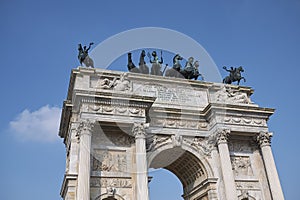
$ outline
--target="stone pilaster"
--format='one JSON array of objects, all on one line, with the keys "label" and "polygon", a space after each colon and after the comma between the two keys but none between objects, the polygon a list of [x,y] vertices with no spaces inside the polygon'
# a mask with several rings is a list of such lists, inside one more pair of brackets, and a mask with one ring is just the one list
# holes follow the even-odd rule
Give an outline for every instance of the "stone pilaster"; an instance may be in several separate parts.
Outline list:
[{"label": "stone pilaster", "polygon": [[237,200],[237,192],[234,177],[231,163],[230,158],[229,150],[227,142],[230,131],[229,129],[218,129],[216,133],[216,140],[219,152],[221,165],[222,172],[225,189],[226,199],[229,200]]},{"label": "stone pilaster", "polygon": [[279,179],[277,171],[272,152],[271,147],[271,140],[272,134],[267,132],[260,132],[258,136],[257,137],[257,141],[261,149],[262,155],[264,162],[265,167],[270,188],[272,197],[272,199],[280,200],[284,200],[284,197]]},{"label": "stone pilaster", "polygon": [[91,121],[87,120],[82,120],[84,121],[81,121],[78,128],[79,134],[79,158],[78,175],[77,196],[77,200],[90,200],[90,158],[91,142],[92,130],[94,126],[95,123]]},{"label": "stone pilaster", "polygon": [[132,128],[132,132],[135,137],[136,151],[136,199],[139,200],[147,200],[149,199],[148,192],[148,173],[147,168],[146,147],[146,139],[145,141],[146,136],[144,124],[139,123],[135,123]]},{"label": "stone pilaster", "polygon": [[71,134],[70,132],[71,140],[70,144],[69,161],[69,167],[68,174],[78,174],[78,159],[79,141],[79,135],[77,130],[78,128],[78,124],[72,123],[71,126]]}]

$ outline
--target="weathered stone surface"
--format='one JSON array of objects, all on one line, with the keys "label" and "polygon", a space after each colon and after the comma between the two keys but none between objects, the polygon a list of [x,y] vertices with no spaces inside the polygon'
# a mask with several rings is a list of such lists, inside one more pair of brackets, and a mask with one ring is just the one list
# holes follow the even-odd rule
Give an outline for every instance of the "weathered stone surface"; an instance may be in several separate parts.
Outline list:
[{"label": "weathered stone surface", "polygon": [[87,68],[77,68],[72,71],[67,99],[64,104],[59,135],[63,138],[67,151],[67,158],[66,173],[61,192],[63,199],[95,199],[100,200],[113,197],[118,200],[148,200],[148,177],[147,173],[149,168],[164,168],[174,173],[181,181],[184,190],[183,199],[263,199],[284,199],[282,192],[271,150],[270,141],[271,136],[266,123],[275,110],[268,108],[262,108],[252,102],[250,97],[253,92],[251,88],[247,87],[164,77]]}]

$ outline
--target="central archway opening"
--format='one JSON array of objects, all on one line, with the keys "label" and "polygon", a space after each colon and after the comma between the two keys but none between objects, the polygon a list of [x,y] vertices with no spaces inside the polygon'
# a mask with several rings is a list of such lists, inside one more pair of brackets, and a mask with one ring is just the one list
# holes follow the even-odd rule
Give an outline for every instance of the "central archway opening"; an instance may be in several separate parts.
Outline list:
[{"label": "central archway opening", "polygon": [[182,196],[183,194],[183,188],[181,183],[177,176],[168,170],[162,168],[158,169],[153,169],[153,168],[149,170],[149,176],[151,177],[151,181],[149,184],[149,190],[150,200],[183,200]]},{"label": "central archway opening", "polygon": [[[199,158],[192,153],[179,147],[170,148],[161,150],[157,149],[150,160],[149,167],[152,170],[149,170],[149,177],[154,176],[149,184],[150,198],[152,200],[175,200],[190,199],[193,195],[193,198],[199,195],[202,197],[207,195],[207,191],[205,187],[202,188],[203,184],[207,179],[207,173],[204,167]],[[196,187],[199,193],[195,194],[194,189],[195,191]]]}]

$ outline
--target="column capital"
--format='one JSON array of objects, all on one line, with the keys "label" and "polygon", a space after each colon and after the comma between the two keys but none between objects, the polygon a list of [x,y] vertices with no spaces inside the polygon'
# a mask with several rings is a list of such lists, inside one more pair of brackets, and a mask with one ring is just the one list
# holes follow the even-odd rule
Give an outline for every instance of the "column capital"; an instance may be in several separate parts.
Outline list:
[{"label": "column capital", "polygon": [[146,136],[145,127],[146,129],[148,124],[138,123],[134,123],[132,127],[132,131],[133,137],[134,135],[136,139],[141,138],[145,138]]},{"label": "column capital", "polygon": [[257,137],[256,139],[260,147],[266,146],[270,146],[271,142],[271,138],[273,135],[272,133],[266,132],[261,131]]},{"label": "column capital", "polygon": [[91,134],[92,130],[93,129],[95,125],[95,121],[87,119],[83,120],[82,119],[79,123],[78,128],[79,136],[85,134]]},{"label": "column capital", "polygon": [[228,141],[228,137],[230,133],[230,129],[223,129],[219,128],[218,130],[217,128],[216,135],[216,141],[218,145],[223,143],[227,143]]}]

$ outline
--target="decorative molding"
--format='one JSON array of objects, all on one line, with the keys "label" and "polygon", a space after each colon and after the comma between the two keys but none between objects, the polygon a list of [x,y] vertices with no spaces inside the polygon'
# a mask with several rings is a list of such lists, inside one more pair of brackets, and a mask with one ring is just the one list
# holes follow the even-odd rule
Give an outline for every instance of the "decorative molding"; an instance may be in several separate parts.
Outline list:
[{"label": "decorative molding", "polygon": [[132,186],[132,180],[127,178],[122,178],[100,177],[91,177],[91,181],[90,183],[91,187],[109,188],[131,188]]},{"label": "decorative molding", "polygon": [[272,133],[264,132],[260,132],[256,139],[257,139],[257,141],[260,147],[262,148],[264,146],[270,146],[271,142]]},{"label": "decorative molding", "polygon": [[104,105],[97,103],[83,103],[81,107],[81,111],[83,112],[87,112],[101,114],[110,114],[124,116],[134,116],[143,117],[145,114],[145,109],[143,108],[139,108],[133,107],[126,105],[110,105],[104,104]]},{"label": "decorative molding", "polygon": [[265,119],[253,118],[248,117],[234,116],[226,116],[223,118],[223,122],[226,123],[242,125],[257,126],[258,126],[262,127],[267,126],[266,120]]},{"label": "decorative molding", "polygon": [[155,118],[151,119],[151,124],[152,126],[156,126],[170,128],[182,128],[198,130],[206,130],[208,126],[208,123],[204,121],[198,121],[187,119],[179,119],[161,118]]},{"label": "decorative molding", "polygon": [[257,179],[257,181],[250,181],[244,180],[242,181],[238,180],[240,181],[236,181],[236,186],[238,190],[260,190],[260,185]]}]

